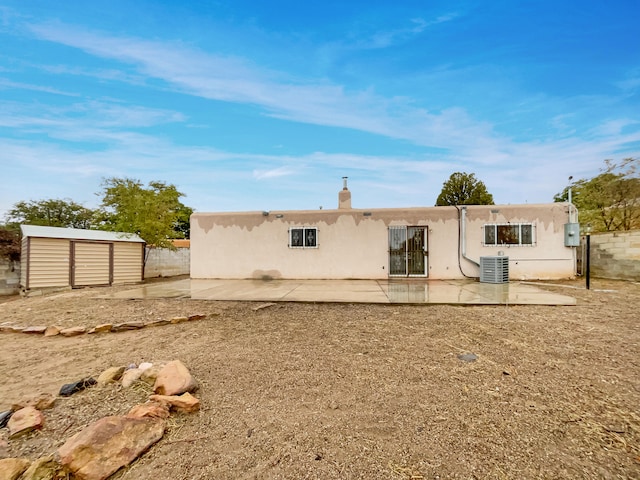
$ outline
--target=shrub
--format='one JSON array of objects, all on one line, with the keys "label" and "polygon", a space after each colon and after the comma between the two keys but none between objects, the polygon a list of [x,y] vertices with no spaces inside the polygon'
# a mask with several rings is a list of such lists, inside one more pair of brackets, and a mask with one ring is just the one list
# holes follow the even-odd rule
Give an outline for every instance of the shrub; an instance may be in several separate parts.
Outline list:
[{"label": "shrub", "polygon": [[20,259],[21,247],[20,236],[17,231],[0,226],[0,259],[6,259],[12,261],[19,261]]}]

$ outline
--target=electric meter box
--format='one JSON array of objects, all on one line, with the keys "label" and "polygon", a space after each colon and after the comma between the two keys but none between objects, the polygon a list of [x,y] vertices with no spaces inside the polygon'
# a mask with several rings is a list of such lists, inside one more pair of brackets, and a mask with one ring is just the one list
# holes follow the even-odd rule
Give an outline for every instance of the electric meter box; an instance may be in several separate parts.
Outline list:
[{"label": "electric meter box", "polygon": [[579,223],[565,223],[564,226],[564,243],[566,247],[576,247],[580,246],[580,227]]}]

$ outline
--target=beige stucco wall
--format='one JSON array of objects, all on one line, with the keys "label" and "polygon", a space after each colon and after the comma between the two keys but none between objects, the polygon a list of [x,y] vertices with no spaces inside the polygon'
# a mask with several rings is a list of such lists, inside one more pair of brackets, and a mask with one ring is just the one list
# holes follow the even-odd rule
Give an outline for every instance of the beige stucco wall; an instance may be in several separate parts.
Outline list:
[{"label": "beige stucco wall", "polygon": [[[574,248],[564,246],[564,225],[568,220],[568,208],[566,203],[555,203],[551,204],[533,205],[471,206],[467,207],[467,256],[477,260],[480,256],[494,256],[500,252],[509,257],[509,278],[520,280],[569,278],[575,276],[576,252]],[[535,245],[531,246],[482,246],[483,225],[508,223],[533,223],[535,230]],[[479,275],[476,267],[473,274],[473,276]]]},{"label": "beige stucco wall", "polygon": [[[428,227],[428,277],[434,279],[448,279],[465,278],[459,267],[469,276],[479,276],[479,270],[476,264],[458,257],[459,212],[454,206],[400,209],[354,209],[303,211],[253,212],[225,213],[196,213],[191,216],[191,278],[258,278],[335,279],[342,278],[381,279],[388,278],[388,227],[404,225]],[[574,273],[574,249],[564,246],[564,225],[568,217],[566,204],[508,206],[469,206],[466,210],[465,235],[467,256],[478,262],[480,257],[495,255],[500,251],[510,257],[510,279],[546,279],[571,277]],[[519,247],[486,247],[482,245],[483,224],[506,223],[534,223],[536,232],[536,245]],[[289,249],[289,228],[302,226],[318,227],[319,248]]]}]

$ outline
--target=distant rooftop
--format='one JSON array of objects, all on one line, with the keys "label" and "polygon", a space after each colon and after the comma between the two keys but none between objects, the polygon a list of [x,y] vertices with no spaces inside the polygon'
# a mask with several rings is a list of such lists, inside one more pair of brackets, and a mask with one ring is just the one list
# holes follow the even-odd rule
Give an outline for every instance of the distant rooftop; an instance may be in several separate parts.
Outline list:
[{"label": "distant rooftop", "polygon": [[190,240],[188,239],[174,239],[171,242],[175,248],[190,248]]}]

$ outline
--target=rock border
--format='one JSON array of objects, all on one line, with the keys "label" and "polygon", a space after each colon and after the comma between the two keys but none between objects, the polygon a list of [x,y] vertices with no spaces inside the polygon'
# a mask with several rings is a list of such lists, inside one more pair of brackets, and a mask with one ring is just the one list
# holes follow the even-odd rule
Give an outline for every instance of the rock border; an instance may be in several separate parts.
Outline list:
[{"label": "rock border", "polygon": [[61,335],[67,337],[77,336],[86,334],[107,333],[115,333],[125,331],[136,330],[161,326],[170,325],[204,319],[210,316],[219,316],[219,313],[211,314],[193,314],[185,316],[178,316],[167,319],[159,319],[146,322],[142,321],[134,321],[118,323],[103,323],[90,328],[83,326],[76,326],[64,328],[56,325],[39,325],[26,327],[15,325],[10,322],[0,323],[0,333],[22,333],[32,335],[42,335],[49,337]]}]

